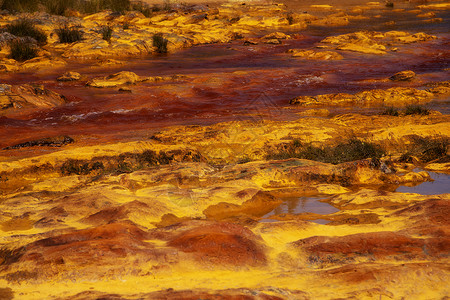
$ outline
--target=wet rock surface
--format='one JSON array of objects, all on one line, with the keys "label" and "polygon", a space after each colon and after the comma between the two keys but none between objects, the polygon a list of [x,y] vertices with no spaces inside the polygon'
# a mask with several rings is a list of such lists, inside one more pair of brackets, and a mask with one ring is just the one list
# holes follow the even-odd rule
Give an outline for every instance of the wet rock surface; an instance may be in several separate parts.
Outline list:
[{"label": "wet rock surface", "polygon": [[122,86],[121,89],[126,89],[126,85],[130,85],[135,84],[142,82],[151,82],[170,81],[174,81],[185,78],[186,76],[181,75],[163,76],[143,77],[136,74],[132,72],[127,71],[123,71],[118,73],[109,75],[104,77],[94,78],[91,81],[87,82],[87,86],[99,88],[104,88]]},{"label": "wet rock surface", "polygon": [[338,50],[359,52],[367,54],[386,54],[388,50],[384,44],[388,44],[391,46],[399,44],[406,44],[426,41],[436,39],[436,37],[422,32],[412,34],[407,32],[391,31],[385,33],[377,32],[364,31],[330,37],[328,37],[320,42],[337,45],[336,48]]},{"label": "wet rock surface", "polygon": [[60,136],[62,137],[58,137],[46,138],[37,140],[29,141],[11,146],[9,146],[3,149],[4,150],[18,149],[28,147],[42,146],[53,147],[60,147],[74,142],[74,141],[71,137],[67,136]]},{"label": "wet rock surface", "polygon": [[343,56],[336,52],[330,51],[317,51],[309,50],[295,49],[291,49],[287,52],[292,54],[293,57],[298,57],[307,59],[320,60],[338,60],[343,59]]},{"label": "wet rock surface", "polygon": [[[349,106],[353,105],[372,106],[404,106],[414,104],[422,104],[432,101],[435,93],[448,93],[448,91],[426,90],[420,90],[412,88],[405,88],[397,87],[385,90],[374,90],[364,91],[353,95],[343,93],[312,96],[300,96],[290,100],[290,104],[297,104],[305,106],[323,105],[334,106]],[[397,80],[405,80],[403,79],[394,79]],[[399,74],[396,78],[400,78]]]},{"label": "wet rock surface", "polygon": [[24,84],[19,86],[3,85],[0,91],[0,103],[1,107],[0,114],[3,115],[16,112],[23,110],[37,108],[51,108],[60,106],[66,103],[66,97],[45,88],[45,86],[36,84]]},{"label": "wet rock surface", "polygon": [[91,81],[87,83],[88,86],[100,88],[105,87],[115,87],[120,85],[133,84],[144,81],[146,79],[141,77],[132,72],[123,71],[118,73],[99,78],[95,78]]},{"label": "wet rock surface", "polygon": [[81,77],[81,75],[77,72],[70,72],[70,71],[63,74],[59,77],[56,79],[59,81],[75,81],[80,79]]},{"label": "wet rock surface", "polygon": [[402,71],[395,74],[389,78],[390,80],[397,81],[408,81],[414,79],[414,78],[416,75],[413,71],[407,70],[409,71]]}]

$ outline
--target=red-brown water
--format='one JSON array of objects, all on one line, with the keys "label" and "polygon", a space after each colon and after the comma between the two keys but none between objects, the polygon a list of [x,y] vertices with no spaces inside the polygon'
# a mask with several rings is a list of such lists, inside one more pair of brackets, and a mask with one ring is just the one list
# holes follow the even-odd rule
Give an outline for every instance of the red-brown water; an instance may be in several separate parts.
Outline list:
[{"label": "red-brown water", "polygon": [[[0,148],[33,139],[58,135],[73,135],[90,142],[142,139],[166,126],[186,124],[208,124],[235,119],[258,118],[268,118],[286,120],[298,118],[296,113],[306,108],[289,106],[289,100],[295,96],[342,92],[354,93],[363,90],[377,88],[388,88],[399,83],[377,81],[369,83],[365,79],[381,79],[403,70],[413,70],[421,79],[401,85],[420,87],[424,82],[448,80],[450,63],[449,44],[450,12],[437,12],[437,17],[445,18],[443,22],[427,24],[420,22],[415,15],[408,12],[395,13],[384,10],[381,18],[352,22],[349,26],[334,28],[312,28],[299,32],[299,38],[285,41],[282,45],[263,45],[243,46],[243,41],[236,41],[230,44],[202,45],[164,56],[155,56],[129,60],[126,64],[107,68],[71,61],[67,67],[44,72],[1,75],[1,82],[10,84],[41,83],[49,89],[62,94],[68,98],[68,103],[62,107],[6,117],[0,117]],[[416,33],[420,31],[439,36],[437,40],[423,43],[401,46],[400,52],[392,52],[385,55],[366,55],[347,52],[343,53],[345,59],[340,61],[309,61],[291,57],[285,50],[292,48],[311,48],[324,37],[367,29],[379,31],[402,30]],[[85,86],[85,82],[56,82],[56,78],[67,70],[76,71],[90,78],[106,75],[125,70],[134,72],[142,76],[154,76],[178,74],[184,74],[188,77],[177,82],[145,83],[132,86],[133,93],[122,93],[116,88],[97,89]],[[368,114],[377,113],[381,108],[353,107],[331,109],[332,113],[357,112]],[[428,106],[445,113],[449,112],[449,98],[435,100]],[[396,26],[381,25],[394,17],[396,21]],[[294,9],[304,9],[288,3]],[[402,4],[407,9],[413,9],[407,4]],[[373,10],[372,15],[381,13]]]}]

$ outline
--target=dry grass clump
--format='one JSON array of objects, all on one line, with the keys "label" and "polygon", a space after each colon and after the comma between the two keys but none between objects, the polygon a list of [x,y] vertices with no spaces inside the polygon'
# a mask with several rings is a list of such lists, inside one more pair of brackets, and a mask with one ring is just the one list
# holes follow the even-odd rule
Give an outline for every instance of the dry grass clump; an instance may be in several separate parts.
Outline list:
[{"label": "dry grass clump", "polygon": [[33,58],[38,56],[38,52],[39,52],[38,48],[33,44],[26,41],[21,40],[17,39],[19,40],[14,40],[10,42],[9,47],[10,45],[10,53],[9,57],[17,61],[25,61]]},{"label": "dry grass clump", "polygon": [[385,154],[384,150],[378,145],[360,140],[355,138],[353,138],[345,142],[339,144],[333,147],[329,146],[317,147],[310,144],[304,145],[300,142],[296,140],[291,143],[284,148],[271,153],[267,157],[267,159],[281,159],[296,158],[305,159],[335,164],[369,158],[378,159]]},{"label": "dry grass clump", "polygon": [[56,33],[58,36],[60,43],[73,43],[82,40],[82,33],[79,29],[75,27],[71,27],[67,25],[64,25],[57,29],[56,28]]},{"label": "dry grass clump", "polygon": [[133,10],[141,11],[144,15],[148,16],[156,9],[153,9],[147,4],[143,2],[139,2],[128,0],[0,0],[0,10],[6,10],[13,13],[44,11],[56,15],[62,15],[66,14],[68,10],[74,10],[86,14],[96,13],[105,10],[111,10],[115,12],[123,12]]}]

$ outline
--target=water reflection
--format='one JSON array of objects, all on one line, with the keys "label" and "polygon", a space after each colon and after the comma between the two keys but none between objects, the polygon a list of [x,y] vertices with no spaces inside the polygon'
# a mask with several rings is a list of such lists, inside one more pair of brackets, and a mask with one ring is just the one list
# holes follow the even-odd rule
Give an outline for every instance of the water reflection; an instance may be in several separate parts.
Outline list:
[{"label": "water reflection", "polygon": [[340,210],[327,203],[319,201],[328,198],[326,197],[295,197],[291,198],[284,198],[282,204],[269,213],[262,218],[268,218],[271,216],[282,214],[290,214],[313,213],[320,214],[322,215],[335,213]]},{"label": "water reflection", "polygon": [[411,193],[415,193],[423,195],[436,195],[441,194],[450,193],[450,175],[448,174],[433,172],[428,172],[434,181],[429,182],[425,182],[415,186],[401,186],[396,189],[396,192]]}]

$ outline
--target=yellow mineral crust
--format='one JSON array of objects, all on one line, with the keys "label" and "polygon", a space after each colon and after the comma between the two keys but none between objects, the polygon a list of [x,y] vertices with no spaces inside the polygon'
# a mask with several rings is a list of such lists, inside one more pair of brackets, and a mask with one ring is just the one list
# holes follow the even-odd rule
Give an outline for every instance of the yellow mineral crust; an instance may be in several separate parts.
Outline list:
[{"label": "yellow mineral crust", "polygon": [[[327,299],[331,297],[443,297],[445,293],[448,231],[445,218],[448,213],[449,194],[430,196],[384,191],[378,188],[389,183],[430,180],[427,172],[414,172],[403,174],[388,174],[364,161],[334,165],[298,159],[255,161],[222,167],[209,164],[207,142],[224,144],[228,129],[254,130],[249,122],[233,122],[205,127],[177,127],[167,129],[158,134],[158,142],[140,142],[81,147],[75,142],[64,150],[36,157],[1,162],[1,169],[13,178],[15,172],[42,164],[52,165],[47,175],[43,170],[22,183],[22,189],[5,191],[1,201],[0,240],[7,247],[2,249],[2,284],[22,299],[64,298],[73,299],[89,299],[116,294],[131,298],[142,297],[209,297],[210,293],[240,296],[255,293],[285,299]],[[281,137],[289,134],[292,138],[303,128],[328,132],[330,141],[348,126],[359,127],[363,133],[383,131],[388,119],[398,138],[406,138],[408,133],[400,134],[396,127],[408,126],[427,136],[440,126],[442,135],[448,134],[446,117],[438,114],[396,120],[385,116],[364,116],[353,114],[339,116],[328,120],[314,119],[289,122],[268,122],[258,138],[277,146]],[[65,161],[76,158],[87,162],[101,156],[104,161],[117,159],[121,153],[142,153],[148,150],[170,154],[174,151],[197,151],[204,161],[174,161],[122,173],[67,174],[58,171]],[[268,221],[264,216],[290,195],[303,196],[326,196],[324,201],[340,210],[331,214],[304,213],[275,215]],[[203,134],[219,128],[220,132],[204,141]],[[307,221],[321,219],[331,222],[326,226]],[[359,184],[343,187],[340,175],[345,173],[347,184]],[[234,143],[248,143],[246,139]],[[354,188],[364,183],[364,188]]]}]

